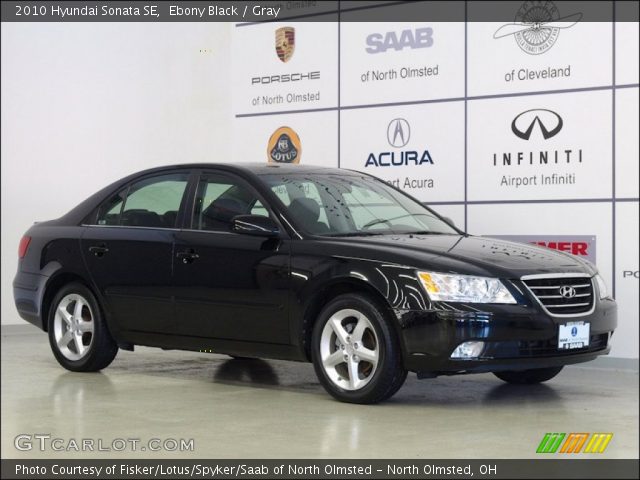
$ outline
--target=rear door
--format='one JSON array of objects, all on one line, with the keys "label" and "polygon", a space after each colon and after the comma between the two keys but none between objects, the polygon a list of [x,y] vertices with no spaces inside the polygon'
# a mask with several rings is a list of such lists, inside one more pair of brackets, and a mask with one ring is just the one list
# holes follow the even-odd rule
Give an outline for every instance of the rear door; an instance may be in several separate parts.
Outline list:
[{"label": "rear door", "polygon": [[290,344],[288,316],[289,272],[289,243],[287,238],[266,238],[235,233],[230,230],[232,217],[242,214],[272,215],[264,201],[248,182],[230,173],[214,171],[200,175],[190,216],[186,220],[186,229],[176,233],[174,264],[174,287],[176,307],[176,324],[174,331],[179,334],[198,337],[281,344]]},{"label": "rear door", "polygon": [[170,332],[174,311],[171,291],[173,244],[181,205],[185,200],[189,174],[183,171],[149,176],[133,183],[106,201],[99,209],[92,225],[88,226],[81,240],[83,256],[96,287],[103,297],[107,312],[120,330],[146,332]]}]

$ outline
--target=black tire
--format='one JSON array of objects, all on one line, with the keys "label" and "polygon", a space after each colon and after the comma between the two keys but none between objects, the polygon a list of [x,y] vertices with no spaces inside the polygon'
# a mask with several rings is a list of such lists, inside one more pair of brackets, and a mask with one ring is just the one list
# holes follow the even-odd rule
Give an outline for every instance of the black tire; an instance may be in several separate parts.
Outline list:
[{"label": "black tire", "polygon": [[505,382],[513,384],[535,384],[547,381],[558,375],[563,368],[562,366],[558,367],[554,367],[516,371],[494,372],[494,375]]},{"label": "black tire", "polygon": [[[328,393],[338,400],[349,403],[370,404],[381,402],[393,396],[403,384],[407,376],[407,370],[403,367],[401,350],[396,333],[388,319],[388,314],[372,297],[362,294],[345,294],[334,298],[321,312],[313,328],[311,350],[314,367],[319,380]],[[373,328],[377,342],[378,359],[376,367],[367,379],[367,383],[361,388],[354,390],[342,388],[328,376],[322,361],[321,352],[321,339],[325,326],[334,314],[344,310],[355,310],[364,314]],[[334,353],[338,352],[338,347],[331,347],[336,349]],[[375,338],[368,332],[369,338]],[[344,382],[350,381],[345,377]]]},{"label": "black tire", "polygon": [[[118,351],[118,347],[108,330],[98,302],[92,292],[85,286],[76,282],[65,285],[57,292],[52,301],[48,314],[48,333],[50,345],[55,358],[65,369],[76,372],[93,372],[106,368],[114,359]],[[62,300],[71,295],[80,296],[86,303],[89,308],[82,311],[89,312],[89,321],[93,323],[93,330],[88,337],[86,333],[82,334],[82,341],[88,343],[88,349],[83,353],[77,352],[77,348],[73,342],[69,340],[66,355],[56,341],[56,327],[55,322],[56,312]],[[67,358],[72,355],[79,355],[77,359]],[[64,328],[71,329],[65,324]],[[86,316],[86,312],[81,315]]]}]

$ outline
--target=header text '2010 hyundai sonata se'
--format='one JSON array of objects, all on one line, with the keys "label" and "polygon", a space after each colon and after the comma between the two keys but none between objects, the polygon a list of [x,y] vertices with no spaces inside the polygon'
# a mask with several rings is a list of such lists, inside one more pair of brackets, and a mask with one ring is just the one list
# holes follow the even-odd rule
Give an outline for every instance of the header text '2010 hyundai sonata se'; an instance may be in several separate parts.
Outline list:
[{"label": "header text '2010 hyundai sonata se'", "polygon": [[413,198],[374,177],[351,171],[294,165],[226,165],[202,164],[158,168],[129,176],[96,193],[59,219],[35,224],[21,240],[14,294],[19,315],[47,332],[54,355],[61,365],[72,371],[97,371],[111,364],[119,348],[131,350],[138,345],[313,362],[319,380],[330,394],[345,402],[372,403],[387,399],[401,387],[409,370],[421,377],[491,371],[510,383],[535,383],[551,379],[567,364],[589,361],[609,351],[609,342],[616,325],[616,307],[595,267],[577,257],[543,248],[472,236],[464,233]]}]

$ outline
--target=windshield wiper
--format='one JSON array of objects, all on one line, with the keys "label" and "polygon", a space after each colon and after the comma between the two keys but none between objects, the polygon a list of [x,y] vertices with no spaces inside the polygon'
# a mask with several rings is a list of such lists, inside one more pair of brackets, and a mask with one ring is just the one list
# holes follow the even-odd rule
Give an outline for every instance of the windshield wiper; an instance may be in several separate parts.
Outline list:
[{"label": "windshield wiper", "polygon": [[418,231],[414,232],[402,232],[403,234],[416,235],[459,235],[456,233],[439,232],[433,231]]},{"label": "windshield wiper", "polygon": [[382,235],[382,233],[364,232],[346,232],[344,233],[337,233],[324,235],[322,236],[331,237],[345,237],[366,236],[377,236]]}]

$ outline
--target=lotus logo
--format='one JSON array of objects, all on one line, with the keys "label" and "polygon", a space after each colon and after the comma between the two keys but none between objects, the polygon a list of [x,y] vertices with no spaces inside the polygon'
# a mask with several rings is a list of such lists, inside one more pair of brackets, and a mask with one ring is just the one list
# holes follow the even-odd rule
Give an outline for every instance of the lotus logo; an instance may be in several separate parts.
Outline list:
[{"label": "lotus logo", "polygon": [[533,109],[523,112],[514,118],[511,125],[511,129],[516,136],[525,140],[529,140],[533,131],[537,125],[541,132],[544,139],[546,140],[554,136],[559,133],[563,126],[563,120],[558,114],[550,110],[542,109]]},{"label": "lotus logo", "polygon": [[275,131],[271,136],[268,142],[267,153],[269,163],[291,163],[296,164],[300,163],[301,151],[301,143],[298,134],[292,129],[286,126],[282,126]]},{"label": "lotus logo", "polygon": [[580,21],[583,13],[576,13],[560,17],[559,11],[552,1],[525,1],[516,15],[514,22],[502,25],[494,34],[494,39],[503,38],[509,36],[513,36],[521,50],[531,55],[537,55],[542,54],[549,50],[556,42],[562,29],[570,28]]},{"label": "lotus logo", "polygon": [[391,121],[388,126],[387,131],[387,137],[388,143],[392,146],[396,148],[400,148],[405,146],[409,142],[410,136],[410,127],[408,121],[402,118],[398,118]]},{"label": "lotus logo", "polygon": [[561,286],[559,290],[560,295],[564,298],[569,299],[575,297],[576,293],[576,289],[570,286]]}]

